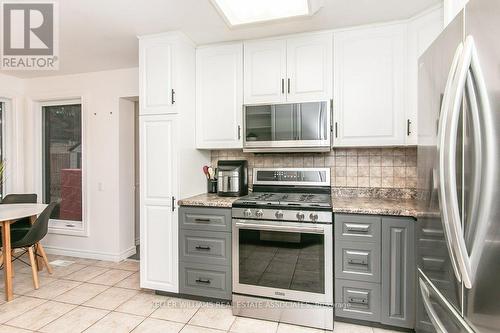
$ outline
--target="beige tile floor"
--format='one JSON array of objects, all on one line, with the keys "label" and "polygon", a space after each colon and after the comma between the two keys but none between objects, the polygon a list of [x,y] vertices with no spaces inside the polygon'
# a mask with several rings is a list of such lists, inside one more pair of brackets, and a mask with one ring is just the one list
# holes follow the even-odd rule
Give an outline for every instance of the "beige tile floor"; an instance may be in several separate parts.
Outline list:
[{"label": "beige tile floor", "polygon": [[[136,261],[125,261],[119,263],[49,255],[49,260],[62,259],[76,262],[68,267],[54,267],[54,274],[50,275],[45,271],[40,272],[40,289],[35,291],[33,287],[30,267],[15,261],[14,292],[15,296],[13,301],[6,303],[2,292],[3,286],[3,273],[0,273],[0,332],[42,332],[46,333],[79,332],[148,332],[215,333],[219,332],[262,333],[314,333],[323,331],[298,326],[233,316],[229,306],[156,295],[151,290],[144,290],[139,287],[139,267]],[[334,333],[389,333],[390,331],[343,323],[336,323]]]}]

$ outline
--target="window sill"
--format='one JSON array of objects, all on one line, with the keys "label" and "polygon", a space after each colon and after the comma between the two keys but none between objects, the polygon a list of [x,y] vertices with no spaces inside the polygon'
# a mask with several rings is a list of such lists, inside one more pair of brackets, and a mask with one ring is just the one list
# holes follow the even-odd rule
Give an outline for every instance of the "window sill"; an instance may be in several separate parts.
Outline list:
[{"label": "window sill", "polygon": [[88,237],[87,231],[84,225],[83,221],[76,221],[54,220],[51,219],[49,222],[49,226],[48,231],[51,234],[56,234],[76,236],[84,237]]}]

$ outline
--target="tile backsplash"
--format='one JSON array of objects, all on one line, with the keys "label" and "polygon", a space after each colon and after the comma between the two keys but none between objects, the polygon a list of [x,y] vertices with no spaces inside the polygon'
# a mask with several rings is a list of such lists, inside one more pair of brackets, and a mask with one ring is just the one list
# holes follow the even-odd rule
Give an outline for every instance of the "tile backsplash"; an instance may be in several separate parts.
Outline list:
[{"label": "tile backsplash", "polygon": [[244,159],[248,160],[249,172],[249,184],[252,185],[252,171],[254,167],[331,167],[331,182],[333,187],[348,188],[382,188],[415,190],[417,181],[417,149],[413,147],[403,147],[401,148],[359,148],[335,149],[327,153],[295,153],[263,154],[245,153],[241,150],[211,150],[211,164],[216,167],[218,160],[233,160]]}]

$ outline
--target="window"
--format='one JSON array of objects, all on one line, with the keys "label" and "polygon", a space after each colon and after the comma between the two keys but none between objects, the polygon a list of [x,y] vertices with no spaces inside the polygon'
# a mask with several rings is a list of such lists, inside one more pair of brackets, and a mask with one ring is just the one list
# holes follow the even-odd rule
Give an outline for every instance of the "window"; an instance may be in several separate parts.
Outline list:
[{"label": "window", "polygon": [[4,147],[4,129],[5,103],[0,101],[0,198],[3,198],[4,194],[5,166],[5,159],[4,154],[5,156]]},{"label": "window", "polygon": [[43,155],[43,199],[45,203],[57,202],[58,204],[51,217],[51,227],[63,229],[83,229],[82,205],[82,120],[81,103],[62,103],[57,104],[42,105]]}]

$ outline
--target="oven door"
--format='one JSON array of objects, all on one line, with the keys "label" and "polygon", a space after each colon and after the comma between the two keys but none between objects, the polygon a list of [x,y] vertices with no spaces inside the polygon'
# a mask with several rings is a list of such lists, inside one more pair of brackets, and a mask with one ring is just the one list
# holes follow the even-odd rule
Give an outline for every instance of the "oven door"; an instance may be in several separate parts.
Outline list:
[{"label": "oven door", "polygon": [[333,305],[333,241],[331,224],[320,224],[233,219],[232,227],[233,249],[233,293],[287,300]]}]

